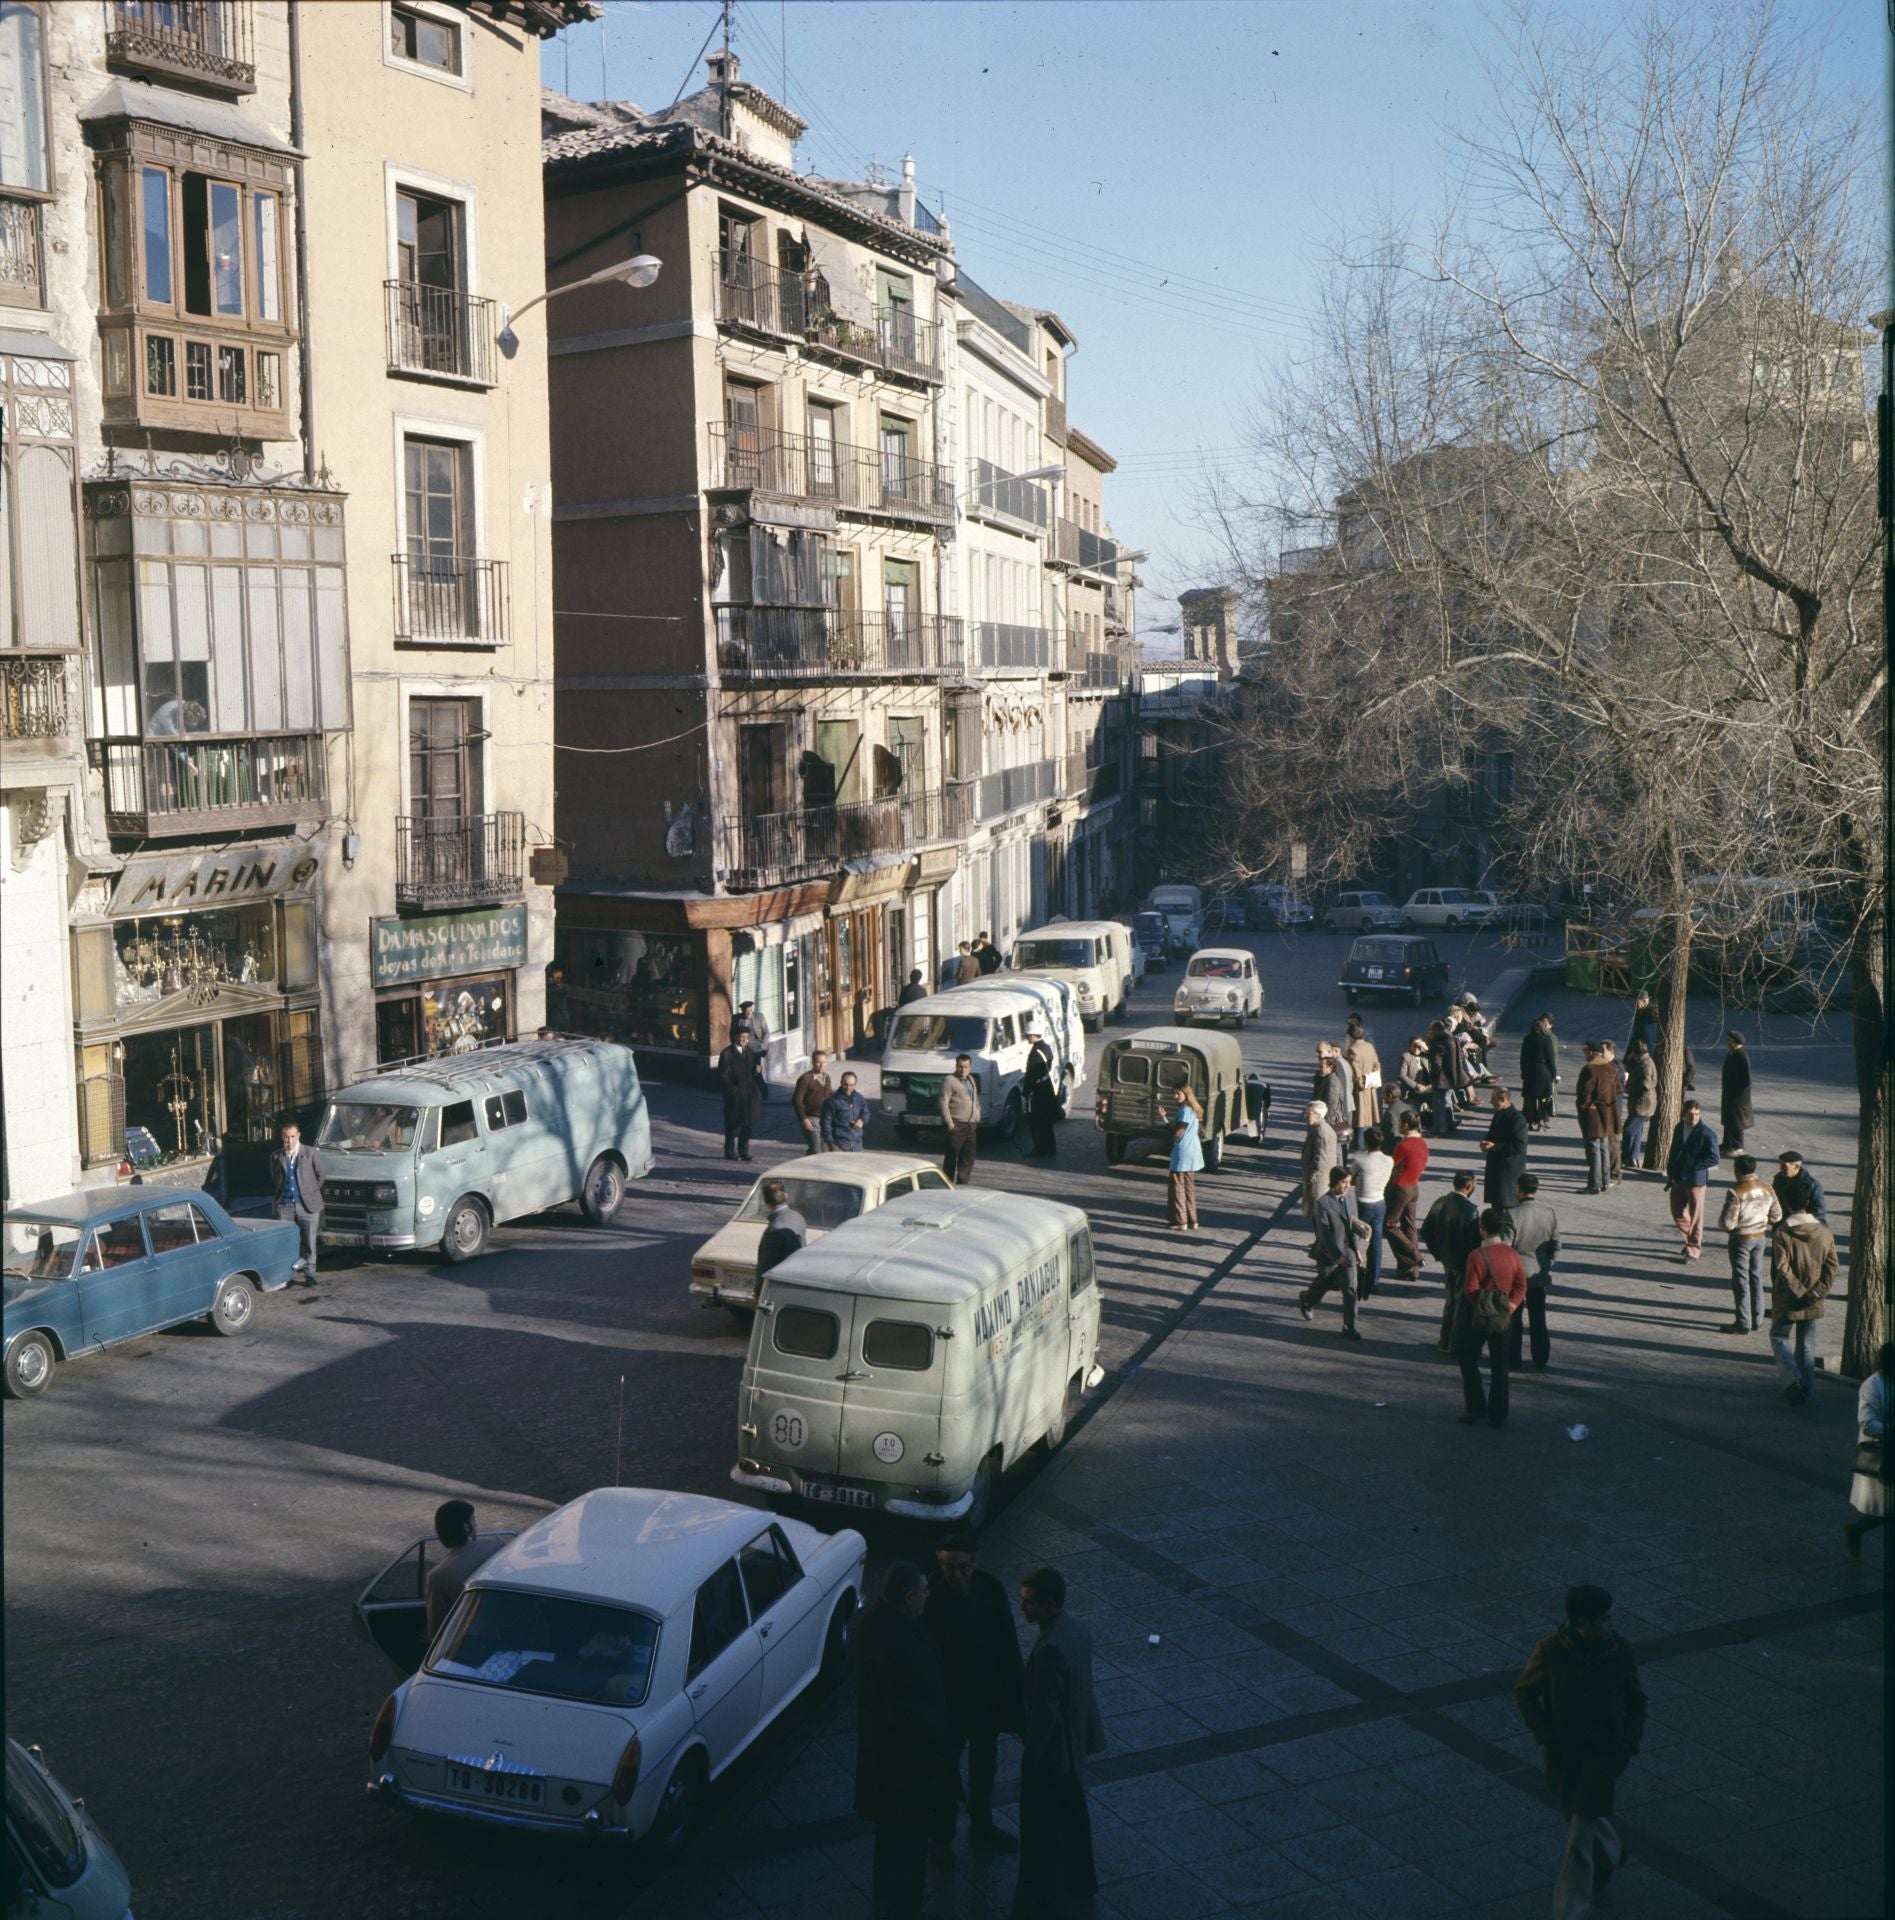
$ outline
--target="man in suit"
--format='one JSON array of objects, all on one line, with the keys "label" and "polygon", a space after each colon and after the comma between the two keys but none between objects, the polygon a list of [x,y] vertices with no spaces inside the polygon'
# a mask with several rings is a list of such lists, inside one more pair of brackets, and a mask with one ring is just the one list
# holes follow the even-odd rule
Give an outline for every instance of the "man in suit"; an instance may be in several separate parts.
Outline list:
[{"label": "man in suit", "polygon": [[301,1257],[295,1262],[293,1272],[302,1274],[305,1285],[314,1286],[317,1280],[319,1223],[323,1205],[323,1170],[316,1150],[302,1146],[299,1126],[291,1119],[280,1126],[280,1148],[271,1157],[272,1194],[277,1219],[295,1221],[300,1231]]},{"label": "man in suit", "polygon": [[750,1141],[757,1120],[759,1091],[755,1060],[750,1048],[748,1031],[733,1028],[733,1037],[718,1059],[718,1076],[723,1098],[724,1156],[727,1160],[751,1160]]},{"label": "man in suit", "polygon": [[1043,1568],[1026,1576],[1019,1591],[1022,1615],[1040,1634],[1025,1669],[1025,1723],[1019,1807],[1020,1865],[1011,1920],[1049,1920],[1098,1891],[1082,1770],[1087,1757],[1103,1751],[1106,1743],[1092,1685],[1092,1644],[1089,1632],[1065,1613],[1066,1583],[1057,1569]]},{"label": "man in suit", "polygon": [[[963,1745],[968,1755],[967,1798],[971,1841],[992,1852],[1014,1852],[1019,1846],[1013,1835],[993,1822],[992,1809],[999,1733],[1023,1731],[1024,1670],[1005,1589],[995,1577],[977,1568],[977,1539],[959,1530],[942,1539],[936,1547],[936,1570],[928,1575],[929,1599],[923,1621],[940,1649],[946,1675],[956,1763]],[[951,1859],[953,1814],[950,1807],[948,1832],[937,1843],[944,1860]]]},{"label": "man in suit", "polygon": [[1512,1104],[1507,1088],[1496,1086],[1491,1093],[1491,1119],[1480,1145],[1485,1161],[1483,1199],[1486,1206],[1507,1212],[1515,1203],[1517,1182],[1527,1169],[1528,1131],[1524,1115]]}]

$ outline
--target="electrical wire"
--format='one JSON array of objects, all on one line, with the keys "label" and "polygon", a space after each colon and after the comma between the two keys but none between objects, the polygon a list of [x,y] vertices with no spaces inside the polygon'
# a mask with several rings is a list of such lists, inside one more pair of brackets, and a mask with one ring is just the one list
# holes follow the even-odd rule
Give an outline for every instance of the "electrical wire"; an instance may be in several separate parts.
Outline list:
[{"label": "electrical wire", "polygon": [[604,748],[586,747],[555,741],[551,743],[555,751],[593,755],[614,756],[638,753],[663,747],[705,731],[710,723],[707,718],[678,733],[660,740],[629,746]]}]

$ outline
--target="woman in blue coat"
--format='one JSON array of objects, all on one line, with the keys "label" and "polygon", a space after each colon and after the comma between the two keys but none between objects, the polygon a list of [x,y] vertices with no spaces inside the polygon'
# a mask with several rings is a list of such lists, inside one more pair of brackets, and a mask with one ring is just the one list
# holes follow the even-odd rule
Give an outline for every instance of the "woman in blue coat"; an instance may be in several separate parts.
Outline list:
[{"label": "woman in blue coat", "polygon": [[1171,1118],[1172,1141],[1168,1177],[1168,1221],[1172,1230],[1197,1231],[1198,1225],[1194,1176],[1204,1165],[1200,1133],[1201,1111],[1188,1086],[1177,1090]]}]

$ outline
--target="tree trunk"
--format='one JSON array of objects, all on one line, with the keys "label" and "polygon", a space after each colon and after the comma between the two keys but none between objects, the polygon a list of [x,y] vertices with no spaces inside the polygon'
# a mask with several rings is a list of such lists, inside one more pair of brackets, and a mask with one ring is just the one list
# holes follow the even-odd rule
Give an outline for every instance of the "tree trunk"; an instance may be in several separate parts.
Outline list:
[{"label": "tree trunk", "polygon": [[1890,1129],[1890,1069],[1886,1039],[1885,913],[1877,911],[1859,920],[1851,951],[1852,1023],[1859,1102],[1858,1154],[1851,1220],[1841,1371],[1859,1381],[1874,1371],[1881,1346],[1888,1338],[1888,1225]]},{"label": "tree trunk", "polygon": [[1657,1107],[1648,1130],[1643,1165],[1662,1172],[1667,1162],[1673,1132],[1681,1116],[1689,998],[1689,976],[1694,922],[1688,905],[1666,916],[1664,924],[1668,940],[1656,995],[1660,1024],[1660,1051],[1657,1062]]}]

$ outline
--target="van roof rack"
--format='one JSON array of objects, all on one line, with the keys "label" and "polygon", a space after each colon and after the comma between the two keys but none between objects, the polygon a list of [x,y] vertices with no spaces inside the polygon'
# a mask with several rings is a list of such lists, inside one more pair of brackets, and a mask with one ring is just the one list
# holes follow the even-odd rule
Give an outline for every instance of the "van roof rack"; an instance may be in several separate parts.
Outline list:
[{"label": "van roof rack", "polygon": [[480,1072],[486,1056],[504,1050],[521,1059],[539,1061],[559,1057],[599,1045],[598,1041],[582,1036],[563,1036],[540,1039],[490,1040],[455,1054],[413,1056],[378,1064],[350,1075],[345,1085],[351,1086],[401,1073],[442,1086],[450,1086],[470,1073]]}]

